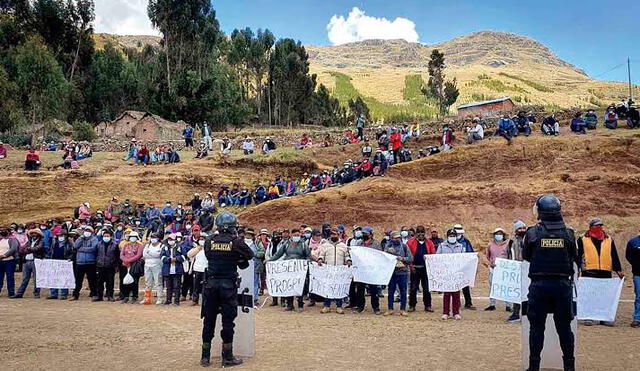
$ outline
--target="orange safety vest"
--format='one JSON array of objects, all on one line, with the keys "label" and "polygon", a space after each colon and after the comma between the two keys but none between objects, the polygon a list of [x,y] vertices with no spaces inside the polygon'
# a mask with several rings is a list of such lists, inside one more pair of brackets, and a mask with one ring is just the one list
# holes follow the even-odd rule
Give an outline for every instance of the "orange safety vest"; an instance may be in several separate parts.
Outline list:
[{"label": "orange safety vest", "polygon": [[584,255],[583,257],[584,261],[584,270],[599,270],[612,271],[612,256],[611,252],[612,246],[612,239],[608,236],[601,242],[600,255],[591,238],[592,237],[585,236],[581,238],[583,243]]}]

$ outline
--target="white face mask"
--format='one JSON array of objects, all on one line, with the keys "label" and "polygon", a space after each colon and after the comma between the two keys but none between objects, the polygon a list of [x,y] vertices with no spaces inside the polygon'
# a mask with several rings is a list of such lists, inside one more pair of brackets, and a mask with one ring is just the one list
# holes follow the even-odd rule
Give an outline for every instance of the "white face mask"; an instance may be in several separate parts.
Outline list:
[{"label": "white face mask", "polygon": [[170,246],[174,246],[175,245],[175,241],[173,240],[168,240],[168,242],[167,242]]},{"label": "white face mask", "polygon": [[123,229],[124,228],[120,226],[118,227],[117,228],[118,231],[122,231]]},{"label": "white face mask", "polygon": [[64,237],[59,237],[58,240],[59,242],[63,242],[67,239]]},{"label": "white face mask", "polygon": [[200,246],[204,246],[205,244],[205,240],[199,240],[198,243]]},{"label": "white face mask", "polygon": [[452,244],[456,243],[457,239],[456,237],[450,236],[452,237],[448,237],[447,240],[450,244]]},{"label": "white face mask", "polygon": [[249,245],[253,243],[253,240],[251,239],[246,239],[245,237],[244,242],[248,245]]},{"label": "white face mask", "polygon": [[86,232],[83,232],[83,236],[87,238],[91,237],[92,233],[88,231],[84,231]]},{"label": "white face mask", "polygon": [[128,239],[132,242],[136,242],[138,238],[136,237],[131,237]]},{"label": "white face mask", "polygon": [[156,244],[158,243],[158,239],[157,238],[153,238],[150,240],[152,244]]},{"label": "white face mask", "polygon": [[401,236],[403,237],[407,237],[409,234],[409,232],[407,231],[401,231]]},{"label": "white face mask", "polygon": [[186,225],[185,229],[186,228],[188,230],[189,230],[193,227],[190,225]]}]

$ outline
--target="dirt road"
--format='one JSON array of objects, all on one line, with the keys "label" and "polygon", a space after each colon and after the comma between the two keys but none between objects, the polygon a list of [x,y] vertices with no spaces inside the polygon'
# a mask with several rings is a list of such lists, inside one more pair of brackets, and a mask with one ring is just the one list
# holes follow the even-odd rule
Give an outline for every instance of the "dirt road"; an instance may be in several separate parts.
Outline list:
[{"label": "dirt road", "polygon": [[[389,370],[393,369],[468,370],[517,370],[520,362],[520,325],[505,323],[506,313],[501,309],[495,312],[463,311],[463,320],[442,322],[438,317],[442,302],[441,296],[434,296],[436,313],[412,313],[409,318],[375,316],[367,310],[364,314],[319,314],[319,308],[308,308],[302,314],[282,312],[280,307],[265,307],[257,311],[256,328],[256,356],[237,369],[252,370],[320,370]],[[78,302],[25,299],[16,301],[7,299],[6,295],[0,298],[1,323],[0,350],[4,370],[119,370],[198,369],[201,324],[198,318],[199,308],[184,306],[160,307],[113,303],[90,303],[86,298]],[[580,370],[631,370],[640,363],[637,348],[638,331],[629,327],[632,302],[623,302],[619,307],[618,327],[579,327],[578,364]],[[477,299],[478,308],[486,306],[486,300]],[[218,359],[214,359],[214,368],[218,368]]]}]

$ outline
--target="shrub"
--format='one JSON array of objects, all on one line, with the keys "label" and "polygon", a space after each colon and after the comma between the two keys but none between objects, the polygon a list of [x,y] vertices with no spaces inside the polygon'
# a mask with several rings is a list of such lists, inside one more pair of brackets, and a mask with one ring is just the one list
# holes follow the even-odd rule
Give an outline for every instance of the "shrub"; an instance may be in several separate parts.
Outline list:
[{"label": "shrub", "polygon": [[77,121],[73,123],[74,134],[73,139],[77,141],[85,141],[90,142],[94,140],[97,136],[94,130],[93,125],[85,121]]}]

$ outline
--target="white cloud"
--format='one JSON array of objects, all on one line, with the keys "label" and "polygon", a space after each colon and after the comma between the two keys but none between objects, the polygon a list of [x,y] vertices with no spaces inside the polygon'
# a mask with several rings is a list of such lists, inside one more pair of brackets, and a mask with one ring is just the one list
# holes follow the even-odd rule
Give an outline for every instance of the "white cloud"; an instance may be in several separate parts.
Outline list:
[{"label": "white cloud", "polygon": [[107,33],[123,35],[159,35],[158,31],[153,29],[147,13],[148,0],[95,0],[95,10],[96,18],[94,26],[97,33]]},{"label": "white cloud", "polygon": [[408,19],[399,17],[391,21],[386,18],[378,18],[365,15],[364,11],[354,6],[346,19],[341,15],[333,15],[327,26],[328,36],[329,40],[335,45],[337,45],[371,39],[403,39],[410,42],[418,42],[419,36],[415,29],[415,23]]}]

